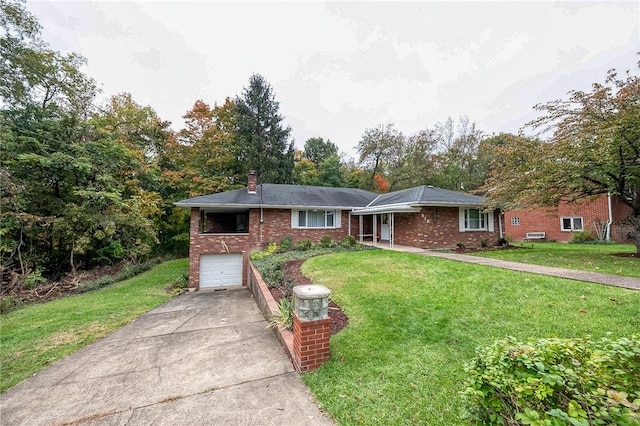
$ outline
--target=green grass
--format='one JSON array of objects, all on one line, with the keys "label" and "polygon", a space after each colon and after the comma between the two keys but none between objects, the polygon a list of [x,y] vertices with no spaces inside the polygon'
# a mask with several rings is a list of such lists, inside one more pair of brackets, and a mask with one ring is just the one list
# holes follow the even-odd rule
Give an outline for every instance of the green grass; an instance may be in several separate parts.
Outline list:
[{"label": "green grass", "polygon": [[331,289],[333,299],[344,309],[350,320],[348,327],[331,338],[331,357],[329,362],[303,378],[324,408],[342,425],[416,424],[443,425],[466,424],[460,420],[462,408],[458,393],[465,378],[463,365],[474,357],[476,346],[489,344],[498,338],[510,335],[522,339],[548,337],[604,336],[609,331],[615,336],[629,335],[640,328],[640,292],[543,276],[528,274],[416,255],[381,250],[331,255],[312,258],[303,264],[303,272],[316,282]]},{"label": "green grass", "polygon": [[499,250],[471,253],[474,255],[491,258],[541,265],[588,271],[640,278],[640,258],[625,258],[612,255],[619,253],[636,253],[636,247],[631,244],[578,244],[538,242],[536,243],[513,243],[517,247],[522,245],[523,249],[513,250]]},{"label": "green grass", "polygon": [[1,316],[0,353],[1,376],[0,391],[4,391],[48,365],[112,332],[172,297],[171,293],[166,291],[166,287],[184,274],[187,269],[188,259],[181,259],[163,263],[144,273],[124,281],[96,291],[23,308]]}]

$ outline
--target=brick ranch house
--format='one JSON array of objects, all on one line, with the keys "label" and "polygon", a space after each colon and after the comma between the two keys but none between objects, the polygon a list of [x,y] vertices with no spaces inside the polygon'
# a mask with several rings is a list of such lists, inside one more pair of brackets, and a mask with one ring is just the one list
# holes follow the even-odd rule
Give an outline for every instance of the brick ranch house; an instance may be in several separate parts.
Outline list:
[{"label": "brick ranch house", "polygon": [[521,241],[535,239],[564,242],[570,241],[574,232],[589,231],[595,236],[605,240],[611,240],[622,243],[629,243],[628,234],[632,229],[622,223],[627,219],[631,209],[616,198],[604,194],[592,199],[585,199],[574,203],[564,202],[554,208],[545,208],[510,210],[504,213],[504,233],[506,237]]},{"label": "brick ranch house", "polygon": [[256,174],[250,174],[247,188],[197,197],[176,202],[177,206],[190,209],[190,255],[189,286],[197,289],[247,284],[250,251],[264,249],[269,242],[277,242],[289,235],[294,243],[304,238],[316,242],[324,235],[328,235],[335,241],[340,241],[349,234],[362,241],[366,239],[373,240],[375,244],[398,244],[421,248],[454,248],[458,242],[468,246],[479,246],[483,240],[490,244],[496,244],[501,236],[500,215],[483,211],[484,198],[429,186],[423,186],[382,194],[358,189],[277,184],[257,184]]}]

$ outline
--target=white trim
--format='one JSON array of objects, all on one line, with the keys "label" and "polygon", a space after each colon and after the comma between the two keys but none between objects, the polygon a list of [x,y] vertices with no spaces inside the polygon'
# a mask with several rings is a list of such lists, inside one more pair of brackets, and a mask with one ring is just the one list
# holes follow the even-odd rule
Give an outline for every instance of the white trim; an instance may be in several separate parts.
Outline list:
[{"label": "white trim", "polygon": [[[332,209],[314,209],[311,208],[307,209],[291,209],[291,229],[334,229],[341,228],[341,211]],[[304,226],[300,226],[299,220],[299,216],[300,212],[305,212],[306,218],[308,222],[308,215],[306,212],[313,211],[313,210],[325,212],[325,225],[326,223],[326,212],[333,212],[333,226],[316,227]]]},{"label": "white trim", "polygon": [[[584,218],[581,216],[564,216],[560,217],[560,226],[561,232],[579,232],[584,230]],[[570,228],[565,228],[563,223],[564,219],[570,219]],[[580,219],[581,227],[580,229],[576,229],[575,226],[575,219]]]},{"label": "white trim", "polygon": [[[481,208],[473,207],[459,207],[459,232],[468,232],[485,231],[494,232],[493,217],[493,212],[483,212]],[[465,212],[468,210],[478,210],[479,214],[484,216],[483,220],[484,222],[484,227],[480,228],[466,228],[465,223]]]}]

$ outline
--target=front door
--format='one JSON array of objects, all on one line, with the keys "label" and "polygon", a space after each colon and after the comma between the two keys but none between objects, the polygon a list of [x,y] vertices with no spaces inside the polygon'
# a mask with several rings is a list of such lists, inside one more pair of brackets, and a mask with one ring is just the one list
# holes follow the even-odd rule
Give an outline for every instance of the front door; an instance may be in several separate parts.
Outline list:
[{"label": "front door", "polygon": [[381,229],[380,238],[381,240],[388,241],[390,238],[389,217],[389,214],[381,214]]}]

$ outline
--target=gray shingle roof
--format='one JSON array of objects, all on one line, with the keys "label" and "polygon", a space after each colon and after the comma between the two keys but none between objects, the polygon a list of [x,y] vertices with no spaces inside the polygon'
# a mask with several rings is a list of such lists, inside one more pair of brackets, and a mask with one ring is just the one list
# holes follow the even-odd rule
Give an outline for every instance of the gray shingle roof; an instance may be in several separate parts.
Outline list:
[{"label": "gray shingle roof", "polygon": [[463,193],[425,185],[397,191],[380,195],[377,199],[372,202],[368,207],[380,207],[386,205],[408,204],[409,205],[441,205],[454,206],[477,205],[481,205],[485,202],[483,197]]},{"label": "gray shingle roof", "polygon": [[263,184],[257,186],[256,194],[250,194],[246,188],[239,189],[226,192],[207,195],[179,201],[175,205],[183,207],[248,207],[261,205],[267,207],[331,207],[347,209],[365,206],[378,196],[376,193],[359,189],[278,184]]},{"label": "gray shingle roof", "polygon": [[255,194],[249,193],[246,188],[192,198],[180,201],[174,204],[181,207],[220,208],[246,208],[255,206],[272,207],[301,207],[355,209],[374,209],[378,211],[385,206],[393,206],[404,205],[408,207],[427,206],[480,206],[485,201],[483,197],[458,192],[429,186],[420,186],[380,195],[376,193],[359,189],[277,184],[263,184],[258,186]]}]

